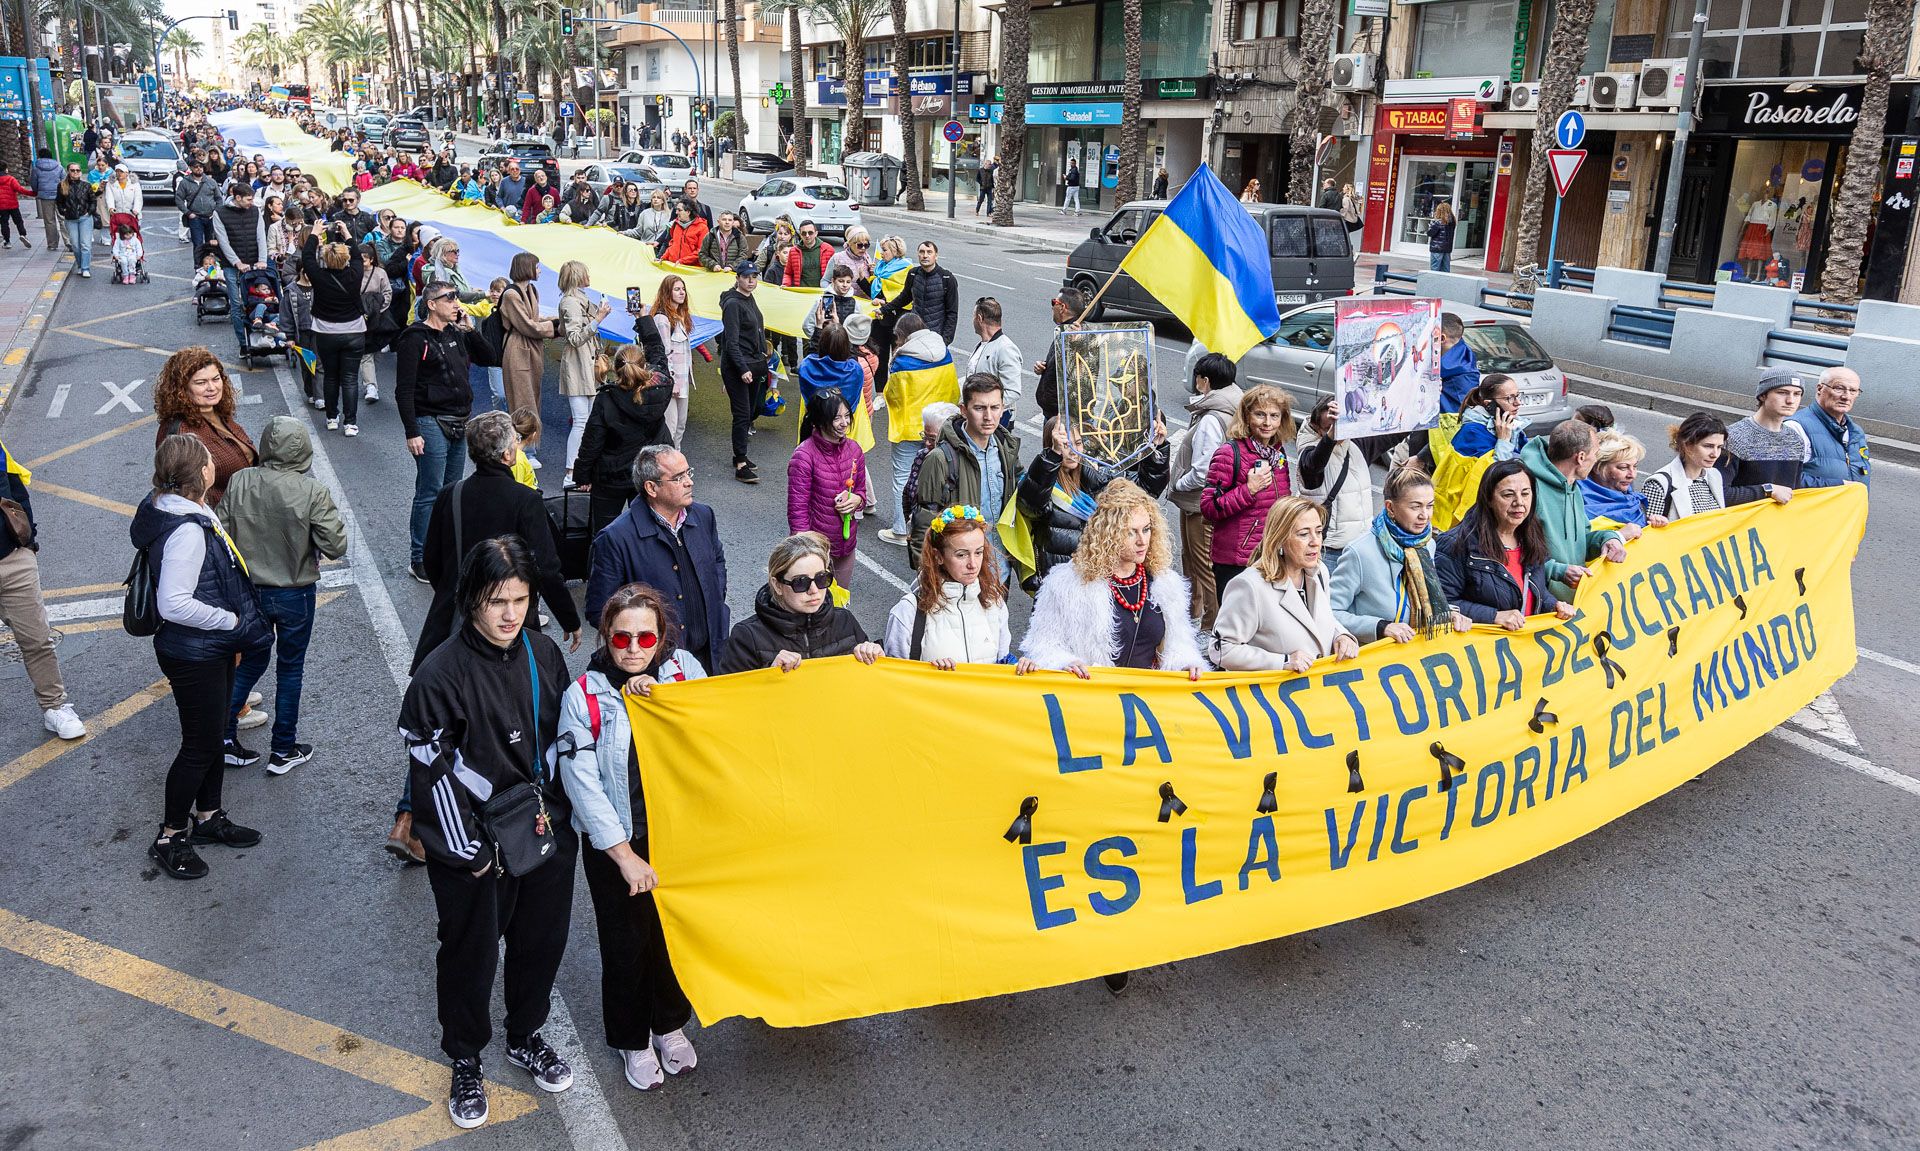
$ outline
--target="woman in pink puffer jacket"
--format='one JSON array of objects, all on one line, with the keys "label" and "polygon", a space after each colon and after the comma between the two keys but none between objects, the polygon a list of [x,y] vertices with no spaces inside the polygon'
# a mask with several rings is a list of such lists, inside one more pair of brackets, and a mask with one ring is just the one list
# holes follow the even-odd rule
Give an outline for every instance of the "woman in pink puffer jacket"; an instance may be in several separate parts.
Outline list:
[{"label": "woman in pink puffer jacket", "polygon": [[850,437],[851,411],[845,398],[838,390],[828,389],[815,393],[809,400],[801,428],[802,440],[788,464],[788,516],[790,533],[817,532],[828,539],[834,578],[843,589],[849,586],[859,529],[856,513],[871,506],[864,452]]},{"label": "woman in pink puffer jacket", "polygon": [[1213,454],[1201,498],[1201,514],[1214,525],[1209,557],[1220,589],[1246,567],[1261,541],[1267,514],[1272,505],[1301,485],[1291,445],[1296,427],[1287,393],[1269,384],[1246,389],[1224,443]]}]

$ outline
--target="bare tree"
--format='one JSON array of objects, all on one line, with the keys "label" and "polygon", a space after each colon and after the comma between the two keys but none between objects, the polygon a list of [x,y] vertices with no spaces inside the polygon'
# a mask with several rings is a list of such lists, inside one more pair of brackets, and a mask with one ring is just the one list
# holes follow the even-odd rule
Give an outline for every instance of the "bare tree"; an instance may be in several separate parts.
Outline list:
[{"label": "bare tree", "polygon": [[1545,154],[1553,142],[1552,127],[1570,104],[1577,77],[1586,57],[1595,7],[1595,0],[1567,0],[1557,8],[1542,71],[1540,103],[1523,190],[1514,254],[1515,265],[1538,262],[1542,210],[1550,176]]},{"label": "bare tree", "polygon": [[1862,271],[1876,188],[1879,180],[1892,73],[1904,70],[1916,0],[1870,0],[1861,52],[1855,62],[1855,70],[1865,74],[1866,82],[1835,198],[1826,259],[1820,283],[1821,296],[1830,301],[1850,304],[1859,300]]},{"label": "bare tree", "polygon": [[[1145,145],[1145,127],[1140,112],[1142,97],[1142,0],[1122,0],[1123,58],[1124,62],[1119,170],[1115,192],[1115,204],[1122,204],[1137,198],[1139,169]],[[1100,161],[1096,155],[1094,167],[1097,180]]]},{"label": "bare tree", "polygon": [[1001,10],[1003,112],[999,135],[1000,149],[994,201],[993,224],[1001,226],[1013,226],[1013,204],[1020,174],[1024,164],[1026,123],[1025,108],[1028,96],[1028,60],[1031,43],[1031,10],[1028,4],[1017,0]]},{"label": "bare tree", "polygon": [[[1328,76],[1329,54],[1334,28],[1338,20],[1338,7],[1335,0],[1312,0],[1303,7],[1298,79],[1295,87],[1289,146],[1289,163],[1287,203],[1313,204],[1314,190],[1312,186],[1313,160],[1318,147],[1323,98]],[[1594,0],[1573,0],[1591,5]]]},{"label": "bare tree", "polygon": [[[893,60],[892,72],[899,120],[903,137],[903,190],[908,210],[921,211],[925,208],[917,128],[917,120],[912,107],[911,85],[909,69],[910,43],[907,31],[907,0],[890,0]],[[949,179],[953,178],[957,165],[949,158]],[[957,100],[957,93],[949,97]]]}]

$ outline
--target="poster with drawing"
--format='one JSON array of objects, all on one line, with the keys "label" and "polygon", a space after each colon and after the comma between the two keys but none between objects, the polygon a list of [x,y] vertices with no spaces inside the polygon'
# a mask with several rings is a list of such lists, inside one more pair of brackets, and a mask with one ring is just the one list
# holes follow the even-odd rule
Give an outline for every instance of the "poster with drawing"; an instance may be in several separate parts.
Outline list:
[{"label": "poster with drawing", "polygon": [[1346,298],[1335,301],[1334,379],[1339,402],[1336,436],[1341,439],[1408,432],[1433,426],[1440,412],[1441,384],[1439,330],[1440,301],[1433,299],[1377,298]]},{"label": "poster with drawing", "polygon": [[1150,323],[1107,324],[1062,331],[1057,338],[1061,411],[1074,452],[1113,470],[1125,469],[1153,449],[1155,406],[1153,379],[1154,332]]}]

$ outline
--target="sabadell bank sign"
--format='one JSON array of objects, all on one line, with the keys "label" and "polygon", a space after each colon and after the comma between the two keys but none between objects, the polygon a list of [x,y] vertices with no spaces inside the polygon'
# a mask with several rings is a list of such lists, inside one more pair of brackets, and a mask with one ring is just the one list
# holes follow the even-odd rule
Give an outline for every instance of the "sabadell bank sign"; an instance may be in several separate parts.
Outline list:
[{"label": "sabadell bank sign", "polygon": [[1777,136],[1810,138],[1851,135],[1860,111],[1861,86],[1821,86],[1794,93],[1779,85],[1763,86],[1724,86],[1707,88],[1703,101],[1701,131],[1746,136]]}]

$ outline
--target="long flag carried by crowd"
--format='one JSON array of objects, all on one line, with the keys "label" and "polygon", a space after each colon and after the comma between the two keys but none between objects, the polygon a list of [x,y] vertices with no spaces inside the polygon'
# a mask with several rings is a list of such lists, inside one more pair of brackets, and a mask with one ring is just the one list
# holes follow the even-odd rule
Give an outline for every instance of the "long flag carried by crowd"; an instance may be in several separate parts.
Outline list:
[{"label": "long flag carried by crowd", "polygon": [[332,151],[329,145],[307,134],[290,120],[268,116],[248,109],[235,109],[209,114],[208,120],[224,138],[232,142],[248,157],[258,153],[272,164],[297,167],[314,178],[321,190],[330,196],[336,195],[348,185],[353,175],[353,157],[347,153]]},{"label": "long flag carried by crowd", "polygon": [[1118,267],[1179,319],[1205,347],[1236,360],[1279,330],[1279,323],[1268,244],[1259,224],[1203,162],[1184,187],[1142,234]]}]

